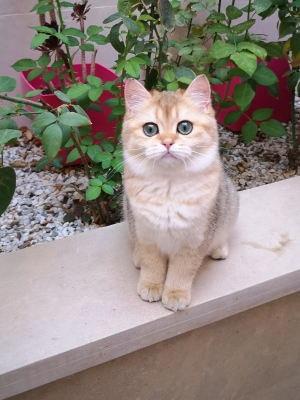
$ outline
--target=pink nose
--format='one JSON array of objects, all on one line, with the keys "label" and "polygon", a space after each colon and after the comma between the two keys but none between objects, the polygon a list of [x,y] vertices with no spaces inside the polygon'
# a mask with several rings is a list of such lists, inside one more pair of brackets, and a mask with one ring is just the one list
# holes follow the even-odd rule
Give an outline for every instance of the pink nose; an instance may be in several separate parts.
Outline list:
[{"label": "pink nose", "polygon": [[166,147],[167,150],[171,149],[169,148],[175,143],[171,140],[165,139],[167,140],[164,140],[162,144]]}]

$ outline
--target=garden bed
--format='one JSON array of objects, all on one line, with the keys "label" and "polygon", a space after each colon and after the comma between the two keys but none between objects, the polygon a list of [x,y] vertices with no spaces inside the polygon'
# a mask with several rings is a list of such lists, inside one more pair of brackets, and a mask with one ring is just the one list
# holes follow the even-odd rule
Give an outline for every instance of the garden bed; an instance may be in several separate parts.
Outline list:
[{"label": "garden bed", "polygon": [[[4,166],[9,165],[15,166],[17,175],[17,188],[13,199],[7,210],[0,218],[0,252],[11,252],[45,242],[59,239],[68,236],[99,228],[98,225],[88,222],[82,222],[80,216],[71,222],[64,222],[63,218],[67,211],[76,209],[76,204],[84,200],[84,193],[89,184],[82,167],[67,167],[60,170],[53,168],[36,173],[34,169],[35,164],[43,155],[42,146],[37,146],[38,141],[30,141],[25,144],[22,138],[18,146],[10,147],[5,152]],[[219,127],[223,164],[239,190],[243,190],[283,180],[300,174],[300,168],[292,170],[289,166],[288,154],[291,144],[290,124],[285,124],[289,136],[275,138],[262,135],[254,140],[250,145],[245,145],[240,134],[234,133],[223,127]],[[299,121],[300,105],[300,99],[296,100],[296,116]]]}]

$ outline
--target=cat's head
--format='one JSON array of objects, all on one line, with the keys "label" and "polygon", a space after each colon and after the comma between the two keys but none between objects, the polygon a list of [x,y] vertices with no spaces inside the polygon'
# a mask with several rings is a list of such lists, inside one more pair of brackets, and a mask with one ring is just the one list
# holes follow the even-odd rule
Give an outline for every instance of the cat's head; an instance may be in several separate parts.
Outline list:
[{"label": "cat's head", "polygon": [[218,132],[213,110],[211,106],[211,92],[209,83],[206,76],[202,75],[195,78],[186,91],[181,90],[160,92],[155,91],[149,92],[137,81],[133,79],[128,80],[125,87],[126,115],[124,119],[122,139],[123,143],[125,164],[133,174],[145,176],[148,172],[158,168],[164,173],[177,174],[202,171],[214,161],[218,155]]}]

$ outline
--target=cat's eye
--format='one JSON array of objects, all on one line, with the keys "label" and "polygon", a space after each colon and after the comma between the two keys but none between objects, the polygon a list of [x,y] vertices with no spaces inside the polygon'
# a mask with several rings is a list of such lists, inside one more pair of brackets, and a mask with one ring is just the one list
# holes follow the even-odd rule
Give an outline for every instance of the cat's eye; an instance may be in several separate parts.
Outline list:
[{"label": "cat's eye", "polygon": [[177,126],[177,130],[180,134],[185,135],[187,135],[192,132],[193,126],[190,122],[186,121],[181,121]]},{"label": "cat's eye", "polygon": [[156,135],[158,132],[158,126],[156,124],[152,123],[146,123],[143,127],[144,134],[149,137]]}]

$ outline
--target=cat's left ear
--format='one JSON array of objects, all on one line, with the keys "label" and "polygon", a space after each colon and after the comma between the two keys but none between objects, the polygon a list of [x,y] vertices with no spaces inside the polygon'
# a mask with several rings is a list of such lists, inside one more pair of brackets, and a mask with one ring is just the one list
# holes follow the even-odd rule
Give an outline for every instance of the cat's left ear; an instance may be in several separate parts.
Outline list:
[{"label": "cat's left ear", "polygon": [[197,104],[198,104],[205,113],[208,113],[210,108],[211,100],[211,90],[209,82],[206,76],[204,75],[199,75],[193,80],[185,92],[184,96],[188,96]]},{"label": "cat's left ear", "polygon": [[127,111],[131,114],[129,115],[133,116],[135,112],[139,110],[145,101],[149,99],[151,97],[150,93],[146,90],[142,84],[136,80],[132,78],[130,78],[126,83],[124,93],[125,91],[125,100]]}]

